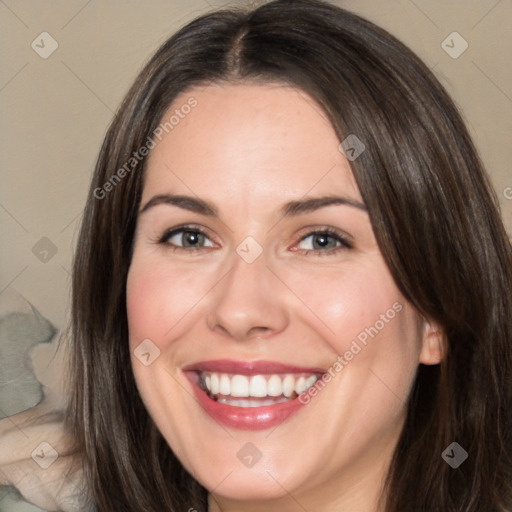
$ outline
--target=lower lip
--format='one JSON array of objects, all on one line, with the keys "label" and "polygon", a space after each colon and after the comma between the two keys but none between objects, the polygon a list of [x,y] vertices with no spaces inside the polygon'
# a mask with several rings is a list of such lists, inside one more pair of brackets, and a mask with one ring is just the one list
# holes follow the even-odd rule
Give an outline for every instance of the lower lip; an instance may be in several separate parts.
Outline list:
[{"label": "lower lip", "polygon": [[185,372],[185,375],[192,384],[195,395],[203,409],[216,421],[228,427],[245,430],[262,430],[272,428],[283,422],[292,415],[300,410],[305,404],[301,403],[297,398],[286,402],[258,407],[246,407],[232,406],[218,402],[210,398],[199,386],[198,375],[194,372]]}]

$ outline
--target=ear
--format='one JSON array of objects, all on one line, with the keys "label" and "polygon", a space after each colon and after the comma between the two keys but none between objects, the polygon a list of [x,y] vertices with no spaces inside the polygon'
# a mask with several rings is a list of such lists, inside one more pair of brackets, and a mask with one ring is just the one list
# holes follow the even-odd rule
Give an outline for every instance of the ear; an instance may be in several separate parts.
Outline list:
[{"label": "ear", "polygon": [[439,364],[443,358],[444,352],[444,332],[440,325],[437,324],[424,318],[424,326],[421,351],[419,358],[419,362],[426,365],[432,365]]}]

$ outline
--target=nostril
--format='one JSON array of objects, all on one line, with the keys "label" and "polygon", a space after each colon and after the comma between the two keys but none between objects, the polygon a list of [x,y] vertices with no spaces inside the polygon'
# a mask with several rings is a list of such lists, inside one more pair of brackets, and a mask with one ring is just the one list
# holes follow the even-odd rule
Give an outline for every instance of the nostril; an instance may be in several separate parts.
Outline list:
[{"label": "nostril", "polygon": [[261,327],[260,326],[252,327],[248,330],[242,327],[239,329],[234,328],[228,329],[222,325],[217,324],[214,329],[221,334],[226,335],[232,338],[237,341],[245,341],[255,339],[264,339],[272,335],[273,331],[270,327]]},{"label": "nostril", "polygon": [[247,337],[251,337],[251,336],[263,338],[267,334],[271,332],[271,329],[267,327],[254,327],[249,330]]}]

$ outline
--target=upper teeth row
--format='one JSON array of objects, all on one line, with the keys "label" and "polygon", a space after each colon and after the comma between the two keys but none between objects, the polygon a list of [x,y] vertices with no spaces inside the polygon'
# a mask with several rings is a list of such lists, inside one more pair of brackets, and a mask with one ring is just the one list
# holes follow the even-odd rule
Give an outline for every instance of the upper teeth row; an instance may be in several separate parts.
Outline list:
[{"label": "upper teeth row", "polygon": [[316,375],[304,376],[296,376],[292,374],[257,375],[251,376],[237,374],[231,375],[213,372],[201,374],[202,379],[210,393],[214,395],[221,394],[236,397],[255,397],[278,396],[283,395],[289,398],[294,392],[301,394],[314,384],[318,378]]}]

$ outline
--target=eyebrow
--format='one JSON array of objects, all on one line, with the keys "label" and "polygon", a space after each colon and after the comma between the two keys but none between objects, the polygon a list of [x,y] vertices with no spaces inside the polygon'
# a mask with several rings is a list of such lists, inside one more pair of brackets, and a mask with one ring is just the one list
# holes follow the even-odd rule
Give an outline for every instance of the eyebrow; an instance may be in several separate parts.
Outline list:
[{"label": "eyebrow", "polygon": [[160,205],[165,204],[177,207],[206,216],[218,217],[217,209],[206,201],[191,196],[181,195],[161,194],[155,196],[148,201],[140,211],[141,214],[154,207]]},{"label": "eyebrow", "polygon": [[[366,206],[362,203],[356,200],[340,196],[324,196],[320,197],[290,201],[286,203],[281,207],[280,212],[283,217],[290,217],[312,212],[322,208],[334,205],[347,205],[358,209],[367,212]],[[155,196],[148,201],[139,212],[141,214],[156,206],[164,204],[174,206],[196,213],[206,216],[219,218],[218,211],[213,205],[202,199],[190,196],[183,195],[161,194]]]},{"label": "eyebrow", "polygon": [[367,208],[363,203],[356,200],[340,196],[325,196],[323,197],[311,198],[287,202],[281,209],[282,216],[294,216],[314,211],[321,208],[333,205],[345,205],[353,207],[363,211],[367,212]]}]

